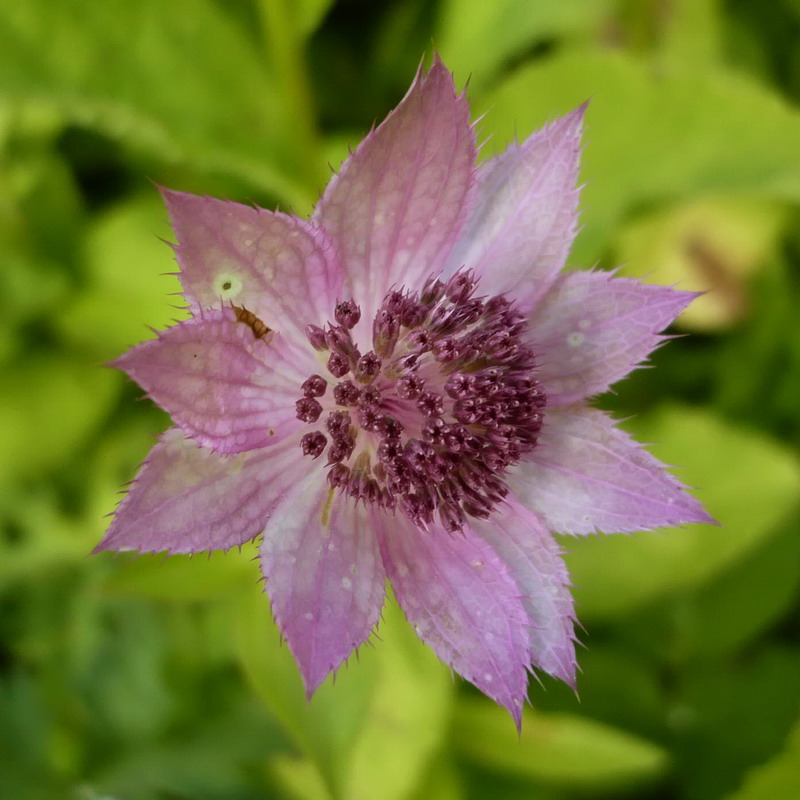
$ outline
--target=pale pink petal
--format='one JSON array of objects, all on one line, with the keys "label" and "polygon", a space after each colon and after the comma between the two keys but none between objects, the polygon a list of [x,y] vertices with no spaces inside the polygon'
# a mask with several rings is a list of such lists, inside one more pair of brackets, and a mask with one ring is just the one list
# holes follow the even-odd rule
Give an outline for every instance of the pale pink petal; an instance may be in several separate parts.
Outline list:
[{"label": "pale pink petal", "polygon": [[520,502],[539,515],[549,529],[559,533],[576,534],[626,532],[698,522],[714,522],[701,505],[666,468],[623,431],[603,412],[583,406],[547,410],[539,443],[535,450],[509,474],[509,484]]},{"label": "pale pink petal", "polygon": [[289,439],[273,447],[251,453],[225,456],[213,453],[189,439],[176,427],[166,431],[150,453],[121,503],[104,538],[94,551],[109,550],[152,552],[168,551],[173,554],[226,549],[243,544],[261,533],[271,511],[288,488],[294,484],[308,467],[297,442]]},{"label": "pale pink petal", "polygon": [[491,698],[506,707],[519,726],[527,687],[526,669],[530,663],[527,615],[520,596],[520,591],[507,566],[486,542],[468,529],[454,535],[441,529],[421,530],[399,514],[381,533],[381,550],[385,567],[398,601],[418,636],[433,649],[440,658]]},{"label": "pale pink petal", "polygon": [[368,319],[372,316],[390,286],[417,286],[422,277],[442,267],[464,222],[472,186],[476,152],[474,132],[470,123],[468,103],[463,93],[457,96],[451,75],[437,58],[427,74],[419,74],[403,100],[377,129],[367,136],[329,184],[313,217],[335,241]]},{"label": "pale pink petal", "polygon": [[211,311],[167,329],[155,339],[140,344],[114,362],[114,366],[123,370],[146,390],[185,432],[201,444],[220,453],[237,453],[274,444],[302,425],[296,417],[295,402],[302,394],[303,374],[296,371],[294,353],[279,334],[274,333],[258,339],[247,325],[237,321],[232,309]]},{"label": "pale pink petal", "polygon": [[538,517],[514,500],[507,505],[497,509],[489,520],[475,520],[470,523],[475,532],[488,543],[506,564],[519,589],[529,622],[528,629],[532,662],[535,666],[575,688],[575,674],[576,670],[574,624],[575,617],[568,572],[561,556],[561,550],[550,533]]},{"label": "pale pink petal", "polygon": [[181,270],[180,278],[192,311],[232,304],[245,307],[271,328],[305,343],[304,328],[307,323],[322,325],[332,317],[335,303],[341,289],[343,276],[336,254],[327,236],[313,224],[292,216],[223,200],[161,189],[178,242],[175,250]]},{"label": "pale pink petal", "polygon": [[300,668],[308,696],[312,694],[330,672],[338,668],[351,652],[366,640],[378,621],[385,596],[385,576],[376,538],[376,529],[381,523],[382,511],[356,506],[353,500],[328,489],[320,460],[284,499],[267,526],[261,548],[261,564],[274,616]]},{"label": "pale pink petal", "polygon": [[609,272],[577,272],[561,276],[531,316],[534,347],[540,366],[539,376],[547,393],[549,406],[568,405],[606,390],[613,383],[626,375],[648,355],[665,337],[659,335],[698,294],[644,283],[634,279],[615,277]]},{"label": "pale pink petal", "polygon": [[544,294],[564,265],[576,232],[579,190],[576,186],[578,175],[581,131],[585,109],[585,105],[534,133],[521,144],[512,144],[505,151],[483,164],[479,169],[476,201],[461,236],[448,261],[447,274],[464,266],[476,270],[481,278],[480,289],[483,294],[510,293],[523,311],[529,311]]}]

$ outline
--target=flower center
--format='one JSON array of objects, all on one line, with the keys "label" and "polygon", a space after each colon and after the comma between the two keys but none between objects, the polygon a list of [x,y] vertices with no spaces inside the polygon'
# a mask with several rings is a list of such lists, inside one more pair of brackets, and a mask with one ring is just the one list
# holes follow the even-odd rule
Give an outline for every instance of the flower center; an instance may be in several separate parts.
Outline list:
[{"label": "flower center", "polygon": [[305,329],[311,345],[321,353],[327,353],[327,378],[314,373],[302,385],[303,396],[296,403],[297,417],[315,427],[301,438],[302,451],[315,459],[327,452],[329,485],[356,499],[392,510],[399,507],[414,523],[423,527],[437,518],[448,531],[460,530],[467,516],[485,518],[508,493],[503,477],[508,468],[536,446],[547,398],[536,380],[534,354],[524,341],[527,321],[503,295],[475,298],[476,282],[471,271],[461,271],[445,282],[434,278],[427,280],[421,291],[392,291],[387,294],[372,323],[372,351],[361,354],[350,333],[360,321],[360,308],[351,300],[337,303],[333,320],[324,330],[311,324]]}]

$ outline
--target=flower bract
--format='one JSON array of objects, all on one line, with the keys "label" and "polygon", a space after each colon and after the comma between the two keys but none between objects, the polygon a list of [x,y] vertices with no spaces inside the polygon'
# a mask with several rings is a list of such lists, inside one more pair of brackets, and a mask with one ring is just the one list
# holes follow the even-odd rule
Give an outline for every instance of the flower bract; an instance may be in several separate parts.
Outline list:
[{"label": "flower bract", "polygon": [[562,272],[577,227],[578,167],[583,106],[479,165],[467,101],[438,57],[381,125],[368,135],[334,176],[310,219],[168,190],[163,192],[178,242],[175,249],[191,317],[134,348],[116,361],[175,421],[149,454],[98,549],[182,553],[232,548],[261,536],[260,564],[275,618],[296,660],[309,694],[369,637],[379,620],[388,581],[411,626],[439,657],[520,721],[531,667],[575,685],[574,614],[567,571],[553,533],[623,532],[711,520],[696,500],[657,461],[588,401],[644,361],[694,294],[599,272]]}]

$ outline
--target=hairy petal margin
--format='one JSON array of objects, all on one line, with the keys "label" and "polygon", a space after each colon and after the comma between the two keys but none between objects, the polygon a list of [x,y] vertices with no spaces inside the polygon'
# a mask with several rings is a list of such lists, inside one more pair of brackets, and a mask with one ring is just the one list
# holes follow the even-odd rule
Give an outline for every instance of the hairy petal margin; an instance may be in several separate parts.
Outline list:
[{"label": "hairy petal margin", "polygon": [[286,496],[267,526],[261,548],[261,566],[274,616],[300,668],[307,694],[311,696],[329,673],[339,667],[352,651],[366,641],[378,621],[385,597],[385,575],[374,530],[382,523],[381,512],[357,506],[347,498],[335,495],[325,482],[323,464],[319,463]]},{"label": "hairy petal margin", "polygon": [[527,615],[517,586],[506,565],[486,542],[466,527],[463,533],[451,534],[438,527],[423,531],[398,514],[391,526],[380,532],[380,545],[384,564],[399,604],[420,639],[431,647],[441,659],[492,699],[506,707],[519,728],[527,686],[527,667],[530,663]]},{"label": "hairy petal margin", "polygon": [[666,471],[666,467],[623,431],[603,412],[581,405],[564,408],[548,409],[537,448],[508,474],[508,482],[520,502],[539,516],[550,530],[559,533],[584,535],[597,532],[622,533],[689,523],[714,523],[713,519],[677,479]]}]

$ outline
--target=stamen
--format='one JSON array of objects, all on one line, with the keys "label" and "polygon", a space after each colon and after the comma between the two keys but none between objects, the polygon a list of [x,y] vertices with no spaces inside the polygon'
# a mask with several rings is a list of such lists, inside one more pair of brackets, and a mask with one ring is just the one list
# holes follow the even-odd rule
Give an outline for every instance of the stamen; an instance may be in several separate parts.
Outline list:
[{"label": "stamen", "polygon": [[335,311],[335,318],[338,324],[349,330],[355,327],[361,317],[361,311],[359,306],[351,299],[337,303]]},{"label": "stamen", "polygon": [[471,271],[460,271],[446,281],[430,277],[420,291],[393,290],[386,295],[371,324],[373,350],[361,355],[351,333],[360,321],[360,310],[353,299],[338,302],[326,330],[310,325],[305,329],[310,342],[317,351],[330,350],[326,366],[335,383],[331,395],[321,404],[329,380],[313,374],[301,385],[303,395],[297,402],[297,418],[314,425],[325,412],[323,430],[315,430],[301,437],[302,452],[315,458],[327,451],[328,483],[354,500],[393,512],[398,506],[414,523],[423,527],[437,522],[449,532],[461,530],[469,517],[486,518],[507,493],[505,471],[536,446],[547,401],[536,380],[534,355],[524,338],[528,322],[505,297],[475,298],[476,280]]}]

